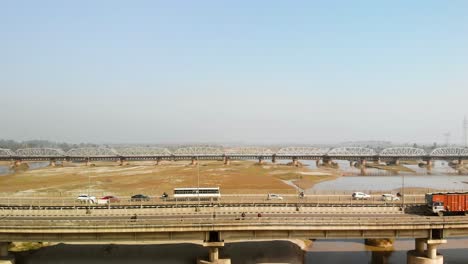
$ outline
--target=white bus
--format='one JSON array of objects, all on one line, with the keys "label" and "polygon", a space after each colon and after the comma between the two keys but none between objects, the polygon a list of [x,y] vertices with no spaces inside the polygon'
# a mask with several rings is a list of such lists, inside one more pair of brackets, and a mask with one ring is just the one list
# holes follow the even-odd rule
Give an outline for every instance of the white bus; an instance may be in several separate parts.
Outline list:
[{"label": "white bus", "polygon": [[220,192],[219,187],[215,187],[211,188],[174,188],[174,197],[175,199],[182,198],[187,199],[191,199],[195,198],[196,199],[201,198],[199,199],[214,198],[218,198],[221,196]]}]

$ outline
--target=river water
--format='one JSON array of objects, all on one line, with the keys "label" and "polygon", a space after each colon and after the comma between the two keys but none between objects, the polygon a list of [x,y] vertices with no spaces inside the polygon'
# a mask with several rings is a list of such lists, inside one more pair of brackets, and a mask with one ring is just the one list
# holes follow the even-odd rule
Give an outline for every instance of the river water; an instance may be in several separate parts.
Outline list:
[{"label": "river water", "polygon": [[[303,252],[296,244],[286,241],[273,241],[226,243],[224,248],[220,252],[220,258],[230,258],[233,264],[277,263],[306,264],[363,263],[372,264],[406,264],[406,251],[414,249],[414,240],[396,240],[392,249],[386,250],[365,246],[362,240],[317,240]],[[18,264],[76,264],[80,263],[97,264],[122,264],[127,263],[144,264],[148,263],[177,264],[195,264],[197,259],[207,259],[207,250],[199,245],[186,243],[182,244],[150,245],[145,244],[131,245],[117,245],[113,244],[101,245],[70,245],[60,244],[36,250],[16,254]],[[466,254],[467,239],[453,239],[440,248],[439,252],[444,255],[444,264],[468,264],[468,254]]]},{"label": "river water", "polygon": [[[49,162],[28,162],[29,170],[37,169],[47,167],[49,164]],[[5,165],[0,165],[0,176],[9,174],[14,173],[14,170],[11,170],[9,166]]]}]

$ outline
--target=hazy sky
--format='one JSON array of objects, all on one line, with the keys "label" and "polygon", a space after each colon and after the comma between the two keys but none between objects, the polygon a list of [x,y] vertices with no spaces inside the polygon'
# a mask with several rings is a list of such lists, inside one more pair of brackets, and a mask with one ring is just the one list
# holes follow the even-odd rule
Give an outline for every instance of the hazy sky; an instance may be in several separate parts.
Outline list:
[{"label": "hazy sky", "polygon": [[451,143],[460,143],[463,114],[468,114],[468,1],[406,1],[239,1],[115,1],[36,1],[6,0],[0,2],[0,138],[18,139],[44,139],[74,142],[174,143],[178,142],[323,143],[357,140],[390,140],[398,142],[444,142],[444,133],[451,132]]}]

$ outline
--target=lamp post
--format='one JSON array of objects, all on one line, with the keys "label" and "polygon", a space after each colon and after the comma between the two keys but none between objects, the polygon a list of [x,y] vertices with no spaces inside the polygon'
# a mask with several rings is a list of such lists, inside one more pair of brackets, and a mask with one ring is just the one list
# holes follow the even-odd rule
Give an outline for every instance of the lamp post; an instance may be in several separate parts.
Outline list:
[{"label": "lamp post", "polygon": [[200,180],[199,178],[200,174],[200,170],[199,166],[198,157],[197,158],[197,188],[198,204],[199,207],[200,203]]},{"label": "lamp post", "polygon": [[402,209],[404,213],[405,205],[405,186],[404,188],[405,180],[405,175],[406,174],[402,173],[402,187],[401,191]]}]

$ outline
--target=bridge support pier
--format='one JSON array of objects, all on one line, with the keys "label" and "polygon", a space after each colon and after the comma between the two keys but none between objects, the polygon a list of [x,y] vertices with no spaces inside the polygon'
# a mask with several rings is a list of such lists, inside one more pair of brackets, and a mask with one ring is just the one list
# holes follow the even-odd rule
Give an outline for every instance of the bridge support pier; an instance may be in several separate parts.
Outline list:
[{"label": "bridge support pier", "polygon": [[156,160],[156,164],[154,165],[160,165],[161,159],[162,158],[157,158]]},{"label": "bridge support pier", "polygon": [[208,261],[204,260],[199,260],[198,259],[197,264],[230,264],[232,260],[228,259],[220,259],[219,256],[219,248],[224,247],[224,241],[221,239],[220,232],[216,231],[211,231],[206,233],[206,238],[207,238],[204,242],[203,246],[208,247],[209,251],[209,259]]},{"label": "bridge support pier", "polygon": [[292,166],[298,167],[299,165],[298,158],[297,157],[293,157],[292,162]]},{"label": "bridge support pier", "polygon": [[231,161],[230,162],[230,157],[225,156],[223,159],[224,165],[230,165]]},{"label": "bridge support pier", "polygon": [[275,164],[276,164],[276,155],[273,155],[272,158],[272,163]]},{"label": "bridge support pier", "polygon": [[15,264],[15,260],[13,256],[8,253],[8,250],[9,242],[0,242],[0,264]]},{"label": "bridge support pier", "polygon": [[123,166],[127,164],[126,161],[126,159],[124,158],[120,158],[118,162],[119,162],[119,166]]},{"label": "bridge support pier", "polygon": [[432,160],[428,160],[426,163],[426,169],[429,174],[432,170],[433,164]]},{"label": "bridge support pier", "polygon": [[17,168],[18,167],[22,164],[22,161],[20,160],[15,160],[13,164],[13,167]]},{"label": "bridge support pier", "polygon": [[323,165],[331,166],[332,164],[332,160],[330,159],[326,159],[322,160],[322,162]]},{"label": "bridge support pier", "polygon": [[191,165],[197,165],[198,163],[198,159],[194,157],[192,157],[191,161]]},{"label": "bridge support pier", "polygon": [[55,167],[56,165],[56,160],[55,159],[51,159],[49,163],[49,167]]},{"label": "bridge support pier", "polygon": [[[445,240],[423,239],[419,238],[415,240],[415,250],[408,251],[407,256],[407,264],[443,264],[443,256],[437,253],[437,247],[448,242]],[[427,250],[424,250],[426,243],[427,245]]]},{"label": "bridge support pier", "polygon": [[259,165],[263,165],[264,163],[263,157],[259,157],[258,159],[258,163]]},{"label": "bridge support pier", "polygon": [[400,166],[400,160],[398,159],[397,158],[394,162],[394,164],[398,166],[399,164]]},{"label": "bridge support pier", "polygon": [[321,163],[320,165],[320,160],[316,160],[316,166],[317,168],[320,167]]}]

